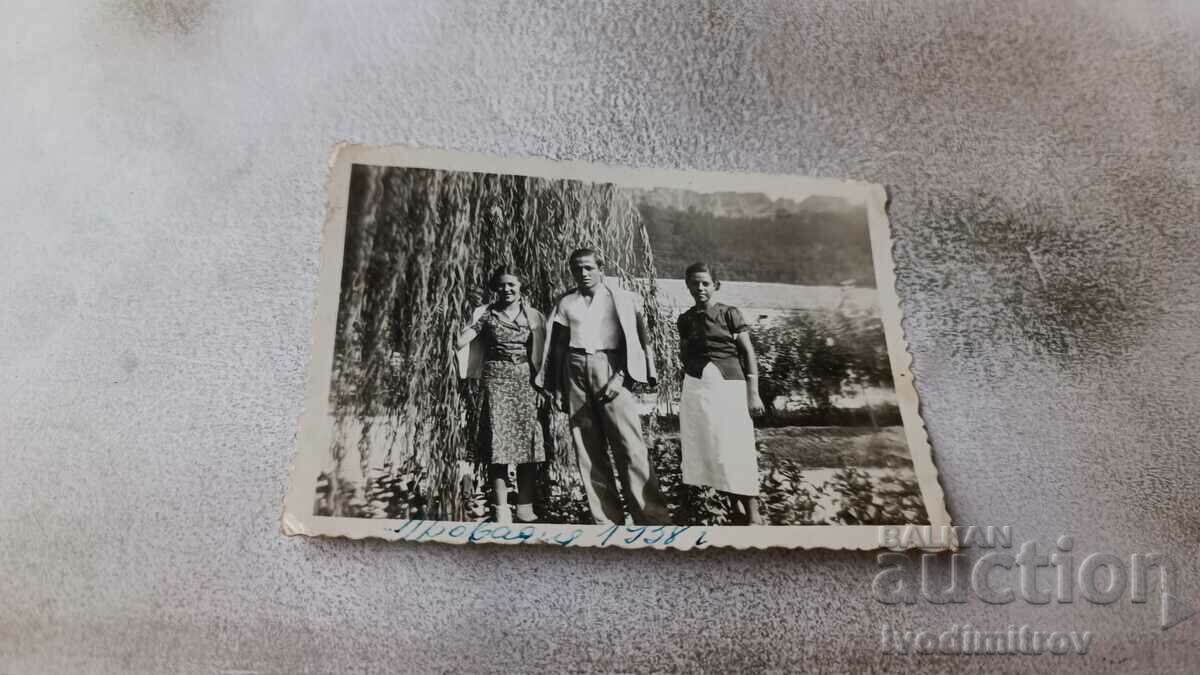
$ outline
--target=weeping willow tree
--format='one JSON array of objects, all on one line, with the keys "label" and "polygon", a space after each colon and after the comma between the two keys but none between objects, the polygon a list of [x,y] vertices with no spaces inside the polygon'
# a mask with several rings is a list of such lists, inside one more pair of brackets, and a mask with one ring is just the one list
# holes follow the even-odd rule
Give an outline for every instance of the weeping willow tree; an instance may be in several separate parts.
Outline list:
[{"label": "weeping willow tree", "polygon": [[[352,169],[331,398],[335,431],[332,452],[332,474],[324,477],[326,512],[335,515],[407,517],[403,511],[374,512],[363,508],[363,496],[379,485],[388,486],[381,494],[393,503],[416,504],[431,517],[462,519],[468,516],[471,485],[462,479],[462,467],[476,462],[477,388],[456,378],[453,344],[471,308],[490,300],[485,284],[490,272],[500,264],[515,265],[526,276],[525,296],[544,312],[571,286],[566,257],[582,245],[600,251],[608,275],[641,295],[658,356],[662,400],[671,400],[676,371],[674,325],[656,304],[655,271],[647,233],[629,194],[609,184],[506,175],[356,165]],[[563,479],[578,481],[574,456],[565,433],[565,416],[557,415],[552,431],[554,468]]]}]

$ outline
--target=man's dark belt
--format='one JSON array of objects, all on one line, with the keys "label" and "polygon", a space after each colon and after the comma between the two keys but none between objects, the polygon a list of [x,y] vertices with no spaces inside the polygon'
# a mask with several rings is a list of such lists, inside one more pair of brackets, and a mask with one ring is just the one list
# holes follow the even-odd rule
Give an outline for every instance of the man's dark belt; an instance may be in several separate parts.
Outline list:
[{"label": "man's dark belt", "polygon": [[[585,348],[573,347],[569,347],[568,352],[574,354],[588,354],[589,352]],[[618,349],[596,349],[590,353],[615,353],[621,350]]]}]

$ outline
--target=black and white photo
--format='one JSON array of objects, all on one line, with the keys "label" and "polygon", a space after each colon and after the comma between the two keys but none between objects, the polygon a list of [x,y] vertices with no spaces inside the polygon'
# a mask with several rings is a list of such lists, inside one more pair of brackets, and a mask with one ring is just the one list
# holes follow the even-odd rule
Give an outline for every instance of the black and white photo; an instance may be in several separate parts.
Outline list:
[{"label": "black and white photo", "polygon": [[874,547],[881,526],[944,526],[949,524],[917,405],[895,292],[883,188],[859,183],[785,176],[636,169],[414,149],[341,147],[333,166],[307,403],[284,521],[286,532],[456,542],[541,542],[576,545]]}]

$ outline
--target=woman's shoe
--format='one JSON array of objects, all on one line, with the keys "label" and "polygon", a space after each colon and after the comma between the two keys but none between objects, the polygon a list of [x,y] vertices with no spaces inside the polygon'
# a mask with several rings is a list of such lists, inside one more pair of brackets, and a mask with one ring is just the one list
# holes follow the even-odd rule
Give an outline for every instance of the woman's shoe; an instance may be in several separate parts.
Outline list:
[{"label": "woman's shoe", "polygon": [[523,523],[531,523],[536,522],[537,517],[532,507],[532,504],[518,504],[516,510],[516,520]]}]

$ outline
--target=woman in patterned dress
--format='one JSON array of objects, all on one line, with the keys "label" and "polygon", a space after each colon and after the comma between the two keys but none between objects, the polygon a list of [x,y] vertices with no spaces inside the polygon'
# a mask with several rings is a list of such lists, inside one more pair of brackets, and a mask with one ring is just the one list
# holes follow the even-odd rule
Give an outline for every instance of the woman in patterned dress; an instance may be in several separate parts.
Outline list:
[{"label": "woman in patterned dress", "polygon": [[540,398],[531,384],[538,361],[530,356],[541,354],[545,333],[545,316],[522,298],[520,275],[511,267],[501,266],[492,274],[489,285],[496,296],[496,301],[475,309],[468,325],[458,338],[460,374],[480,380],[481,400],[479,445],[483,461],[489,465],[489,477],[493,492],[494,521],[511,524],[513,518],[508,505],[508,466],[516,464],[517,500],[516,519],[521,522],[533,522],[537,519],[531,506],[542,462],[546,460],[539,406]]}]

